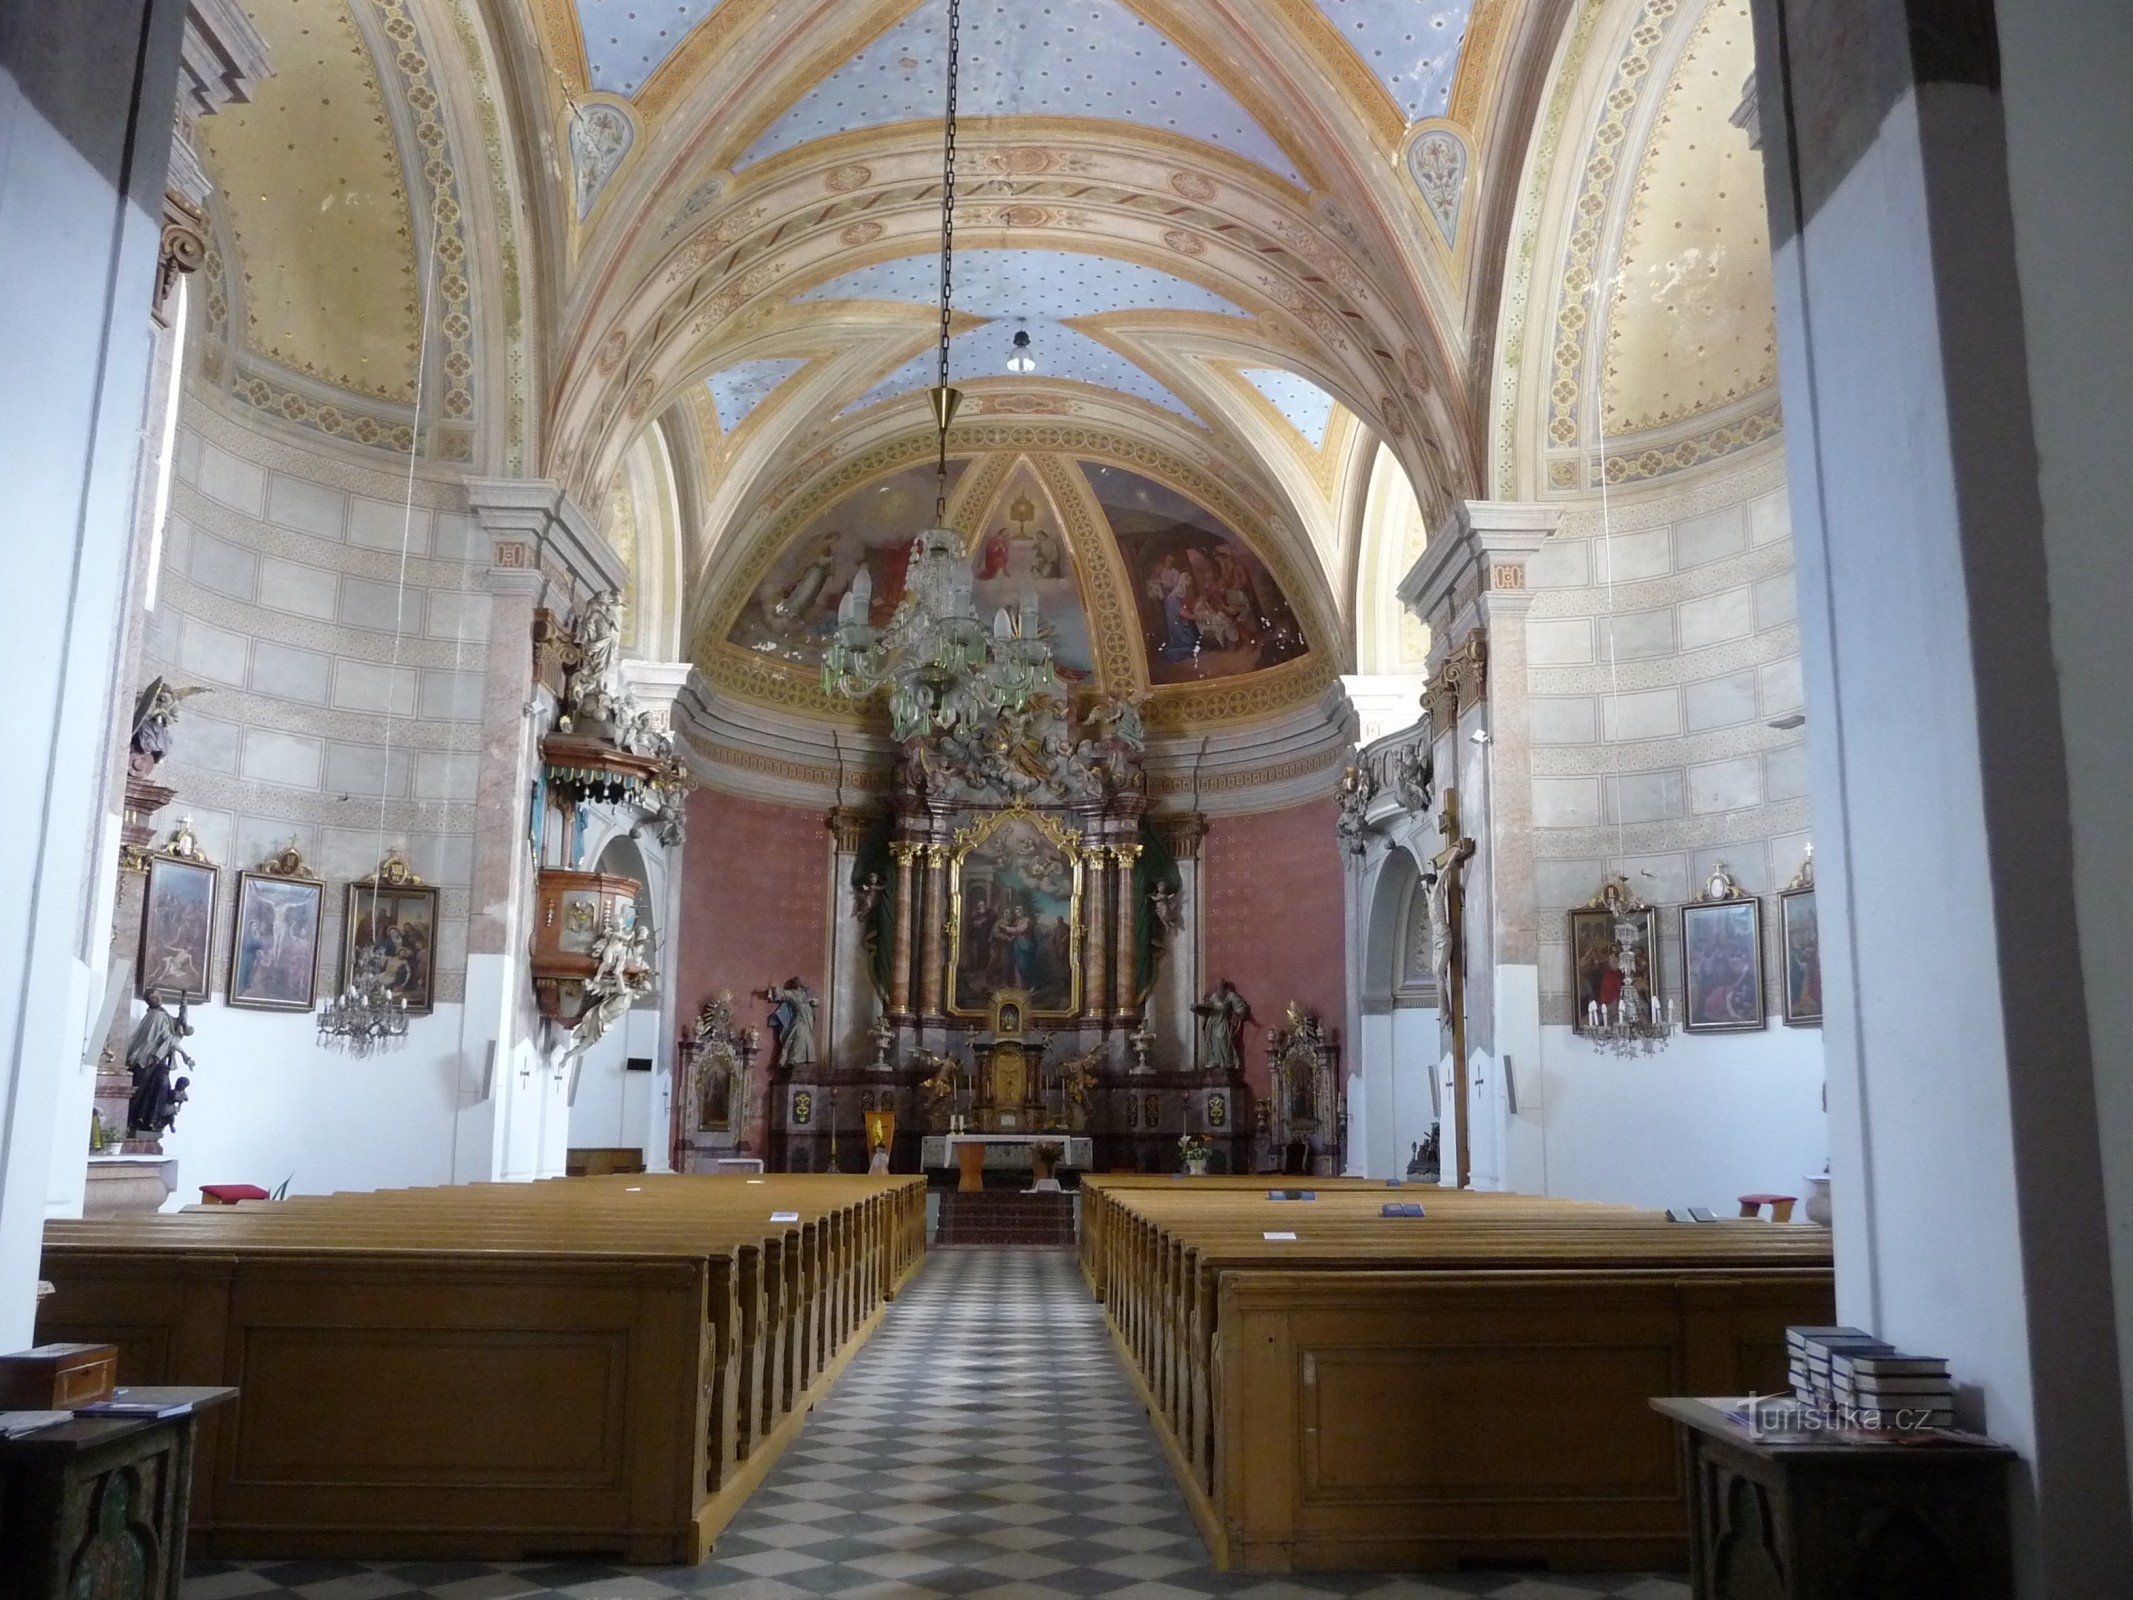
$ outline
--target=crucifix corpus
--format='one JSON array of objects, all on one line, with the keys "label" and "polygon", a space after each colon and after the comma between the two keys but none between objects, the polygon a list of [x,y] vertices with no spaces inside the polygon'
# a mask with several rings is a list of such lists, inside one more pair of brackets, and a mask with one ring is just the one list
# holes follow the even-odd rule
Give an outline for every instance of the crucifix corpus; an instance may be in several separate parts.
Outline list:
[{"label": "crucifix corpus", "polygon": [[1432,966],[1439,994],[1440,1018],[1449,1028],[1452,1041],[1453,1080],[1452,1111],[1455,1126],[1456,1184],[1462,1189],[1470,1184],[1470,1146],[1467,1108],[1468,1072],[1466,1041],[1463,873],[1476,848],[1475,841],[1462,835],[1457,790],[1446,789],[1438,825],[1446,846],[1430,859],[1429,901]]}]

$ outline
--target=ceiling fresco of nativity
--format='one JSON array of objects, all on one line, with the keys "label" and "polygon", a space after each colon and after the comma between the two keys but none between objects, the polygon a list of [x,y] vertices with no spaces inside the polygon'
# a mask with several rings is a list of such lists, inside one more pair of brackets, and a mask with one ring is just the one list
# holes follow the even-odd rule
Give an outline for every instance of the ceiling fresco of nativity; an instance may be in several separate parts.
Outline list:
[{"label": "ceiling fresco of nativity", "polygon": [[[952,379],[967,395],[953,432],[950,525],[969,539],[979,597],[1008,605],[1032,587],[1068,678],[1168,697],[1155,725],[1263,715],[1413,653],[1390,589],[1421,536],[1463,499],[1571,497],[1696,471],[1778,430],[1744,0],[962,0]],[[630,569],[631,649],[697,665],[714,691],[828,719],[852,714],[805,687],[844,586],[864,566],[877,608],[894,603],[902,552],[930,516],[946,0],[245,0],[278,66],[254,100],[215,117],[199,152],[214,188],[194,379],[310,447],[449,473],[551,479],[615,542]]]}]

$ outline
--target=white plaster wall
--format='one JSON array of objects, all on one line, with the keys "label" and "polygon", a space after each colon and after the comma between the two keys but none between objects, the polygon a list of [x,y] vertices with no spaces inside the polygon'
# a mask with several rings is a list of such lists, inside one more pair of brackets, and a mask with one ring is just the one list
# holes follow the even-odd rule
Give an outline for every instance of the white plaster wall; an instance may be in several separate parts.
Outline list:
[{"label": "white plaster wall", "polygon": [[[165,1147],[179,1162],[177,1199],[196,1198],[200,1183],[292,1181],[292,1193],[438,1183],[501,1175],[482,1150],[499,1132],[482,1094],[489,1019],[480,1003],[469,1010],[466,948],[488,608],[481,582],[488,555],[454,481],[418,475],[411,517],[404,508],[405,480],[328,447],[269,431],[192,387],[183,400],[157,608],[146,619],[142,672],[212,691],[185,703],[160,778],[178,793],[157,820],[159,839],[186,815],[221,872],[211,1002],[192,1007],[192,1095]],[[347,888],[396,846],[440,893],[434,1014],[412,1019],[404,1048],[361,1062],[315,1047],[315,1015],[233,1009],[224,998],[238,874],[293,838],[327,887],[317,993],[337,987]],[[533,1151],[557,1142],[540,1116],[546,1090],[505,1118],[504,1134],[525,1141],[526,1175],[542,1170]]]},{"label": "white plaster wall", "polygon": [[9,285],[0,339],[0,541],[9,559],[9,758],[0,764],[0,811],[11,833],[0,859],[0,1160],[0,1350],[31,1343],[40,1239],[55,1149],[65,1151],[59,1093],[79,1067],[90,1015],[101,990],[106,941],[95,919],[99,881],[110,871],[105,784],[137,455],[150,367],[149,303],[160,230],[160,194],[184,7],[162,0],[86,0],[66,8],[10,6],[0,24],[0,277]]},{"label": "white plaster wall", "polygon": [[[1813,833],[1806,792],[1806,730],[1768,726],[1802,704],[1792,545],[1782,458],[1766,449],[1738,467],[1663,490],[1616,494],[1607,508],[1581,501],[1530,563],[1528,636],[1540,1034],[1504,1041],[1518,1076],[1518,1110],[1506,1117],[1504,1160],[1508,1187],[1572,1197],[1731,1209],[1738,1194],[1767,1190],[1804,1196],[1803,1174],[1821,1171],[1828,1155],[1821,1031],[1783,1027],[1776,896],[1798,869]],[[1766,1029],[1753,1033],[1677,1035],[1661,1054],[1624,1060],[1593,1049],[1571,1031],[1567,911],[1590,898],[1611,869],[1660,912],[1659,976],[1665,993],[1681,998],[1680,907],[1719,860],[1763,903]]]},{"label": "white plaster wall", "polygon": [[[2073,821],[2076,901],[2100,1125],[2129,1465],[2133,1465],[2133,1065],[2133,990],[2122,924],[2133,897],[2133,836],[2128,833],[2127,782],[2133,771],[2133,650],[2127,647],[2126,605],[2133,592],[2133,544],[2125,536],[2125,508],[2133,502],[2133,464],[2117,424],[2126,372],[2133,366],[2133,331],[2116,284],[2133,252],[2133,198],[2122,178],[2133,162],[2133,100],[2123,90],[2133,71],[2133,28],[2123,7],[2092,0],[2026,0],[1999,10],[2011,191],[2041,489],[2050,604]],[[2102,182],[2069,182],[2077,171],[2107,174]]]}]

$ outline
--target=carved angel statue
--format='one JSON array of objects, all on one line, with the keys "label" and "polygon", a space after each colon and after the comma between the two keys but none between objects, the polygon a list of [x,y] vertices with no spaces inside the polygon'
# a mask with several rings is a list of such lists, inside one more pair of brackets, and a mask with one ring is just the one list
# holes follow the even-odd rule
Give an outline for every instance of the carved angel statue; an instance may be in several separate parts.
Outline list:
[{"label": "carved angel statue", "polygon": [[158,675],[137,697],[134,708],[129,745],[129,770],[137,777],[148,777],[168,752],[172,741],[172,726],[183,701],[195,695],[210,692],[204,687],[175,687]]},{"label": "carved angel statue", "polygon": [[1391,775],[1392,785],[1400,805],[1411,813],[1419,815],[1428,811],[1432,802],[1434,782],[1433,762],[1426,735],[1413,742],[1401,746],[1394,757]]},{"label": "carved angel statue", "polygon": [[1149,896],[1152,910],[1158,925],[1168,935],[1178,934],[1183,929],[1183,914],[1181,898],[1177,889],[1167,883],[1159,882],[1151,890]]},{"label": "carved angel statue", "polygon": [[951,1101],[957,1093],[962,1072],[961,1063],[954,1057],[943,1053],[921,1050],[918,1054],[921,1065],[931,1069],[930,1075],[922,1082],[921,1087],[929,1110],[937,1109],[945,1102]]},{"label": "carved angel statue", "polygon": [[1137,751],[1145,751],[1146,737],[1142,716],[1136,699],[1112,693],[1097,700],[1084,715],[1084,724],[1100,739],[1114,739]]},{"label": "carved angel statue", "polygon": [[651,986],[655,975],[649,964],[649,927],[634,923],[629,929],[609,928],[597,937],[593,951],[597,964],[594,974],[585,981],[580,1011],[559,1065],[584,1055]]},{"label": "carved angel statue", "polygon": [[1336,827],[1345,848],[1355,855],[1363,854],[1367,847],[1368,824],[1366,818],[1368,809],[1377,792],[1377,784],[1367,770],[1359,765],[1350,765],[1344,772],[1338,792],[1340,809]]},{"label": "carved angel statue", "polygon": [[1088,1107],[1090,1095],[1096,1084],[1099,1069],[1106,1053],[1106,1046],[1099,1044],[1084,1052],[1068,1058],[1059,1066],[1060,1082],[1067,1101],[1073,1105],[1084,1110]]},{"label": "carved angel statue", "polygon": [[871,922],[884,897],[887,887],[886,881],[879,872],[869,872],[862,881],[853,887],[853,919],[863,924]]}]

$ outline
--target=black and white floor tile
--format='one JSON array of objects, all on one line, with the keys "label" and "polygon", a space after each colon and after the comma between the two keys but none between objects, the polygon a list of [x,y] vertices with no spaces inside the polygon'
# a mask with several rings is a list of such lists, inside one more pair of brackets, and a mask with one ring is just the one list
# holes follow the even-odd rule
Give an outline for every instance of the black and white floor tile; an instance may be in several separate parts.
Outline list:
[{"label": "black and white floor tile", "polygon": [[735,1600],[1094,1600],[1455,1600],[1484,1595],[1500,1600],[1690,1600],[1687,1584],[1667,1575],[1303,1574],[1291,1579],[1216,1573],[1072,1257],[1062,1251],[937,1251],[701,1567],[629,1568],[581,1563],[195,1562],[183,1600],[670,1600],[679,1595]]}]

